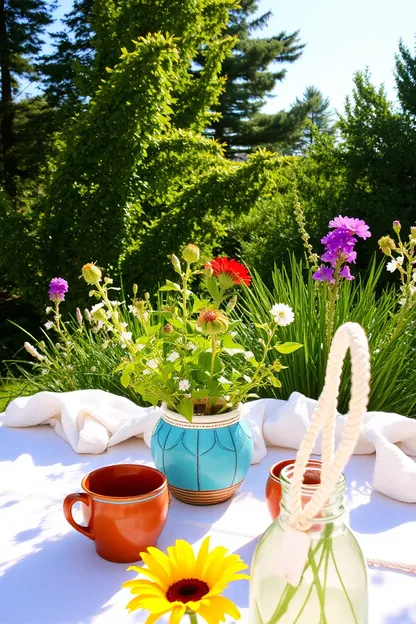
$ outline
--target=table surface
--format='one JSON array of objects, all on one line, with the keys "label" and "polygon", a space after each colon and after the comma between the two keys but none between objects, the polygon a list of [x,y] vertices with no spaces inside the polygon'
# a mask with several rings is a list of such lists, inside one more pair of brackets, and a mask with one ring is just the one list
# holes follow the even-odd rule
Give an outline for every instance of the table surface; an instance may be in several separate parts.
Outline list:
[{"label": "table surface", "polygon": [[[150,451],[143,442],[136,439],[125,442],[100,455],[78,455],[47,426],[25,429],[0,428],[0,624],[136,624],[146,621],[146,612],[138,612],[128,615],[124,607],[130,596],[128,590],[121,589],[122,582],[134,577],[134,573],[127,573],[125,564],[108,563],[96,555],[93,542],[72,529],[63,517],[62,500],[69,493],[79,491],[82,477],[93,469],[112,463],[132,462],[152,464]],[[289,449],[270,448],[262,463],[251,467],[242,487],[232,500],[213,507],[191,507],[174,500],[170,510],[167,524],[158,542],[159,548],[164,549],[180,537],[197,546],[209,532],[213,545],[224,545],[241,556],[249,564],[259,537],[270,523],[264,496],[264,489],[269,466],[275,462],[295,454]],[[374,456],[354,456],[346,469],[349,524],[356,535],[367,557],[416,563],[416,506],[395,501],[371,490],[371,482]],[[416,624],[416,576],[372,568],[370,572],[370,624]],[[231,585],[226,593],[240,608],[243,623],[248,623],[248,581],[240,581]]]}]

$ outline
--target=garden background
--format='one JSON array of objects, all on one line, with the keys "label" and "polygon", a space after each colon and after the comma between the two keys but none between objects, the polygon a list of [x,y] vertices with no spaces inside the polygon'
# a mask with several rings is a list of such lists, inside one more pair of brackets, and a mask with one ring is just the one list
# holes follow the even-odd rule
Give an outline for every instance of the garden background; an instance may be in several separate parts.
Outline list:
[{"label": "garden background", "polygon": [[[294,389],[316,397],[322,386],[326,355],[321,338],[324,334],[325,300],[318,298],[304,262],[304,245],[298,229],[303,217],[315,251],[321,253],[320,241],[332,217],[341,214],[366,220],[373,235],[360,243],[353,284],[346,284],[338,302],[336,326],[345,320],[359,320],[368,332],[373,349],[373,408],[393,409],[413,416],[416,403],[415,374],[415,305],[401,334],[391,320],[396,312],[395,281],[389,281],[376,241],[391,230],[392,219],[399,219],[404,232],[416,222],[416,51],[398,40],[394,73],[397,97],[394,102],[383,87],[373,83],[370,72],[364,67],[353,76],[354,90],[339,115],[333,111],[330,100],[312,84],[283,111],[263,112],[269,94],[285,90],[285,76],[309,52],[300,32],[286,31],[284,22],[272,37],[261,34],[272,15],[260,13],[257,0],[92,0],[76,0],[58,32],[54,27],[55,4],[41,0],[3,0],[0,5],[1,122],[0,189],[0,361],[6,396],[41,389],[62,390],[97,386],[117,392],[124,391],[113,371],[123,352],[100,350],[100,339],[94,332],[70,351],[65,375],[59,363],[45,375],[27,373],[29,382],[10,382],[10,376],[25,376],[26,364],[12,365],[9,359],[25,359],[23,332],[9,321],[25,327],[36,340],[49,339],[43,328],[49,279],[59,275],[69,281],[70,289],[61,311],[74,315],[76,305],[86,306],[89,293],[78,278],[83,264],[92,260],[121,282],[127,294],[136,283],[140,294],[151,292],[174,273],[169,257],[190,242],[198,243],[205,258],[225,254],[245,262],[255,274],[253,287],[236,314],[264,318],[274,300],[292,304],[298,319],[288,338],[304,343],[303,355],[291,354],[294,365],[282,380],[284,397]],[[242,331],[253,331],[253,345],[259,336],[248,320]],[[45,36],[53,40],[45,53]]]}]

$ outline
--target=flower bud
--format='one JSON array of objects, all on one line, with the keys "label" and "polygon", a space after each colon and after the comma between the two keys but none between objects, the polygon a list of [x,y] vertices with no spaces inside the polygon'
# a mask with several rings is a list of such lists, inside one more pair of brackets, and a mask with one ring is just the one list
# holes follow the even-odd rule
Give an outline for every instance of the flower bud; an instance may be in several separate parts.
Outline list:
[{"label": "flower bud", "polygon": [[400,221],[396,220],[393,223],[393,229],[397,235],[399,233],[401,229],[401,225]]},{"label": "flower bud", "polygon": [[136,297],[138,290],[138,286],[137,284],[133,284],[132,290],[133,292],[133,296]]},{"label": "flower bud", "polygon": [[214,272],[212,267],[210,264],[206,264],[208,265],[205,265],[204,270],[205,273],[208,278],[212,277]]},{"label": "flower bud", "polygon": [[86,282],[86,283],[91,284],[95,284],[100,281],[102,277],[102,273],[100,269],[96,265],[92,263],[88,263],[82,267],[82,276]]},{"label": "flower bud", "polygon": [[237,300],[237,296],[235,295],[232,297],[231,297],[227,304],[226,308],[226,312],[229,313],[233,310],[236,304]]},{"label": "flower bud", "polygon": [[197,321],[197,325],[204,334],[215,335],[224,333],[227,331],[229,323],[227,318],[223,312],[215,308],[205,309],[201,311]]},{"label": "flower bud", "polygon": [[171,259],[172,264],[175,270],[178,274],[181,274],[181,266],[180,262],[178,258],[175,254],[172,254]]},{"label": "flower bud", "polygon": [[182,258],[189,264],[197,262],[200,258],[200,251],[199,247],[195,244],[188,244],[185,248],[182,255]]},{"label": "flower bud", "polygon": [[383,237],[379,239],[378,243],[381,251],[385,254],[389,256],[391,256],[391,251],[395,249],[396,248],[395,244],[393,240],[390,236],[383,236]]},{"label": "flower bud", "polygon": [[92,318],[91,317],[90,311],[88,309],[84,309],[84,315],[85,319],[89,322],[91,322]]},{"label": "flower bud", "polygon": [[79,308],[77,306],[76,311],[76,318],[79,325],[82,326],[83,322],[82,318],[82,314]]},{"label": "flower bud", "polygon": [[173,330],[173,326],[169,323],[167,323],[163,328],[163,333],[166,334],[171,333]]},{"label": "flower bud", "polygon": [[410,239],[412,240],[416,240],[416,226],[411,226],[410,231]]}]

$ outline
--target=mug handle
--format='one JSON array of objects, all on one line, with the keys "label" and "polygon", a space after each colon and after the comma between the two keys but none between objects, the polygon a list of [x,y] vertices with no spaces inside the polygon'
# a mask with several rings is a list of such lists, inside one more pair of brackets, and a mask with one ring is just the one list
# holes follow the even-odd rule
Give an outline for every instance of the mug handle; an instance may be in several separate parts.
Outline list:
[{"label": "mug handle", "polygon": [[63,506],[64,514],[66,519],[71,526],[82,534],[89,538],[93,540],[95,539],[95,535],[92,529],[88,526],[83,526],[77,523],[74,519],[72,513],[72,509],[73,505],[77,502],[82,502],[89,508],[91,500],[87,493],[75,493],[69,495],[64,499]]}]

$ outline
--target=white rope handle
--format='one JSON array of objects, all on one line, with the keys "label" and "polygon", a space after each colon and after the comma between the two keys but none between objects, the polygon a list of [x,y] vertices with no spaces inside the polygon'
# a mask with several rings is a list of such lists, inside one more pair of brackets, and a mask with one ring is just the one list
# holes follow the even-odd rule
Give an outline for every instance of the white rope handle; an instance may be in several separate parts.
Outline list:
[{"label": "white rope handle", "polygon": [[[332,342],[328,359],[324,387],[308,429],[298,451],[291,481],[291,494],[289,504],[290,515],[289,522],[296,529],[306,531],[312,526],[313,520],[319,513],[331,494],[356,446],[360,430],[362,418],[366,411],[370,389],[370,357],[367,338],[363,329],[359,324],[350,322],[338,328]],[[351,355],[351,395],[347,420],[339,446],[334,453],[336,411],[343,364],[348,348]],[[322,426],[323,426],[321,483],[306,506],[302,508],[301,492],[306,466]]]}]

